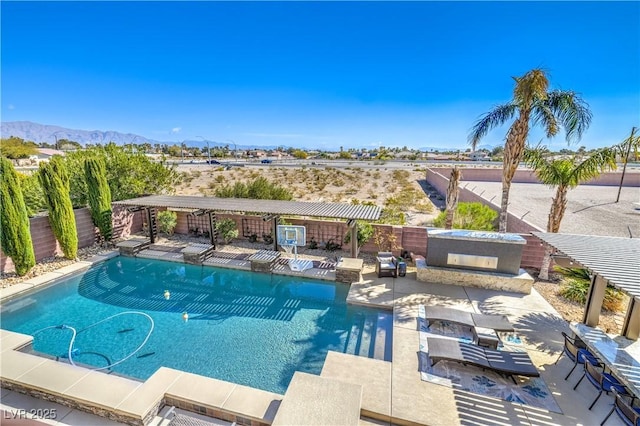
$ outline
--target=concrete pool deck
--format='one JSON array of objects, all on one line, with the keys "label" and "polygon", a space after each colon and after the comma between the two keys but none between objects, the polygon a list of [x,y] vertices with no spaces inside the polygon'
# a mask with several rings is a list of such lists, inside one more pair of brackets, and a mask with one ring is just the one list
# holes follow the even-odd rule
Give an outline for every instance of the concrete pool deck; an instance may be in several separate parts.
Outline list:
[{"label": "concrete pool deck", "polygon": [[[576,372],[567,382],[562,379],[572,364],[564,356],[557,366],[553,364],[563,348],[562,331],[569,332],[568,323],[535,291],[528,295],[474,288],[418,282],[412,270],[403,278],[377,278],[372,266],[366,266],[362,281],[351,285],[348,301],[393,311],[393,359],[389,362],[329,351],[321,375],[311,380],[297,372],[294,381],[305,385],[291,387],[284,396],[162,367],[145,383],[92,371],[13,350],[31,342],[32,337],[1,330],[0,380],[9,401],[20,400],[8,391],[29,392],[50,401],[38,401],[39,406],[64,406],[70,412],[90,411],[110,418],[112,422],[127,422],[131,424],[153,424],[160,409],[166,404],[229,421],[252,425],[271,424],[278,419],[279,406],[285,406],[278,424],[300,423],[300,418],[309,418],[308,424],[321,424],[341,418],[348,424],[396,423],[401,424],[460,425],[481,424],[560,425],[600,423],[610,408],[611,397],[603,396],[590,413],[586,408],[596,395],[595,389],[587,385],[571,390],[580,375]],[[501,313],[509,317],[529,354],[552,392],[563,413],[555,413],[422,381],[418,368],[419,334],[416,321],[419,304],[435,304],[483,313]],[[63,275],[60,270],[25,283],[0,290],[2,298],[45,284]],[[103,256],[63,268],[66,273],[78,272],[111,256]],[[335,392],[322,399],[322,389],[331,382]],[[607,424],[611,426],[623,424],[613,415]],[[349,397],[343,400],[335,395],[343,392]],[[353,409],[360,412],[360,419],[354,419]],[[4,410],[12,406],[3,403]],[[341,386],[338,381],[352,386]],[[79,404],[76,408],[69,400]]]}]

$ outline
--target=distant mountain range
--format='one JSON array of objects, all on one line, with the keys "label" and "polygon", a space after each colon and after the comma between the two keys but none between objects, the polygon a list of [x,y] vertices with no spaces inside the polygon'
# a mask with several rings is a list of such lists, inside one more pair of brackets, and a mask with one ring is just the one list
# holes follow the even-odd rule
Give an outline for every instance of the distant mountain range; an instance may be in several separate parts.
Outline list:
[{"label": "distant mountain range", "polygon": [[[55,145],[56,139],[65,139],[77,142],[84,146],[88,144],[105,144],[113,142],[119,145],[131,143],[141,144],[146,142],[152,144],[167,144],[172,145],[178,143],[174,141],[161,141],[150,139],[140,135],[129,133],[123,133],[115,131],[86,130],[70,129],[54,125],[47,125],[26,121],[0,122],[0,134],[4,139],[13,136],[38,143],[44,142]],[[419,150],[428,152],[437,151],[448,151],[465,150],[469,147],[458,148],[426,147],[420,147]],[[250,149],[254,148],[265,149],[275,149],[275,146],[237,145],[236,149]],[[184,143],[188,146],[195,146],[202,147],[206,146],[206,142],[199,140],[185,140]],[[224,146],[228,145],[233,149],[233,144],[209,141],[209,147]],[[492,150],[492,146],[484,145],[477,148]]]},{"label": "distant mountain range", "polygon": [[4,139],[13,136],[38,143],[45,142],[53,145],[57,140],[64,139],[77,142],[84,146],[87,144],[105,144],[111,142],[121,145],[134,142],[139,143],[149,142],[153,144],[161,142],[149,139],[142,136],[129,133],[123,133],[115,131],[84,130],[70,129],[52,125],[46,125],[25,121],[17,121],[13,122],[2,122],[0,125],[0,133]]},{"label": "distant mountain range", "polygon": [[[26,121],[17,121],[13,122],[4,122],[0,123],[0,134],[4,139],[12,136],[39,143],[45,142],[51,144],[55,144],[56,140],[66,139],[72,141],[77,142],[84,146],[88,144],[105,144],[113,142],[119,145],[132,143],[139,144],[147,142],[153,145],[158,144],[165,144],[172,145],[178,143],[175,141],[160,141],[148,138],[141,135],[129,133],[123,133],[115,131],[87,130],[70,129],[54,125],[47,125]],[[199,140],[185,140],[184,143],[188,146],[197,146],[202,147],[206,146],[206,142]],[[212,147],[228,145],[233,148],[233,144],[209,141],[209,146]],[[237,145],[237,149],[247,149],[254,148],[254,146],[242,145]],[[277,148],[274,146],[260,146],[261,149],[272,149]]]}]

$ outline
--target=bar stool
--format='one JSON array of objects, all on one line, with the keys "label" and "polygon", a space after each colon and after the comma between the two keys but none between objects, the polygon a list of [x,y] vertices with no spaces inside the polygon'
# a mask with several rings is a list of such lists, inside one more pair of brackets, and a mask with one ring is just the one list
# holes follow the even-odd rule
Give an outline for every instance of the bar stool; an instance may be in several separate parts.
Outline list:
[{"label": "bar stool", "polygon": [[566,354],[569,359],[574,362],[574,365],[565,378],[566,381],[576,368],[578,364],[584,364],[586,360],[595,364],[598,364],[596,357],[590,352],[586,348],[581,340],[570,338],[565,332],[561,332],[564,338],[564,347],[562,352],[556,361],[554,365],[558,363],[561,357]]},{"label": "bar stool", "polygon": [[619,394],[628,395],[628,393],[623,385],[614,377],[608,373],[601,372],[595,367],[599,364],[593,364],[590,362],[584,362],[584,374],[576,384],[573,389],[576,389],[585,377],[586,377],[591,384],[599,390],[599,392],[596,398],[589,407],[590,411],[602,394],[603,391],[608,393],[615,390]]},{"label": "bar stool", "polygon": [[640,418],[640,408],[633,406],[634,397],[632,397],[631,401],[628,401],[614,389],[611,390],[614,397],[614,400],[612,409],[601,423],[600,426],[604,425],[614,411],[615,411],[624,423],[630,426],[635,426],[639,424]]}]

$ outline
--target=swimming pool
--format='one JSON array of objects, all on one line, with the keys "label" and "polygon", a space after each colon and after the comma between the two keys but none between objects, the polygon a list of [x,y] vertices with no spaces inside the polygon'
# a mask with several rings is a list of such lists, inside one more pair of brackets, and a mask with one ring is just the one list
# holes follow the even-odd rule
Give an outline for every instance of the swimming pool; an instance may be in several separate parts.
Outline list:
[{"label": "swimming pool", "polygon": [[0,317],[2,329],[34,335],[33,350],[56,357],[63,362],[71,361],[142,380],[146,379],[162,366],[173,368],[278,393],[284,393],[295,371],[319,374],[329,350],[391,360],[392,312],[346,304],[348,285],[270,274],[265,274],[137,258],[117,257],[39,291],[3,303]]}]

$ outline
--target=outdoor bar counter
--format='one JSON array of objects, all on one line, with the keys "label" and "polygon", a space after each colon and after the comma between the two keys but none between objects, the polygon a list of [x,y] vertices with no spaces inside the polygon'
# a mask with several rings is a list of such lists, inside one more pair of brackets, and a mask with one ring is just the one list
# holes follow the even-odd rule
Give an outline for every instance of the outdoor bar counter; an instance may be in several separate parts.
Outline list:
[{"label": "outdoor bar counter", "polygon": [[636,341],[630,340],[622,336],[617,336],[612,338],[598,328],[594,328],[581,323],[572,322],[570,325],[571,330],[582,340],[591,352],[607,366],[612,372],[627,388],[635,397],[640,397],[640,342]]}]

